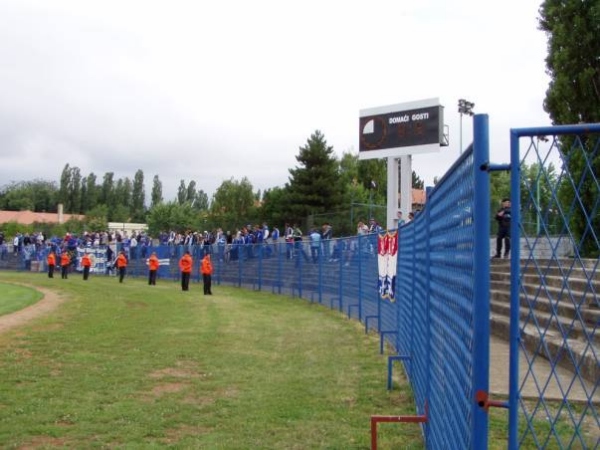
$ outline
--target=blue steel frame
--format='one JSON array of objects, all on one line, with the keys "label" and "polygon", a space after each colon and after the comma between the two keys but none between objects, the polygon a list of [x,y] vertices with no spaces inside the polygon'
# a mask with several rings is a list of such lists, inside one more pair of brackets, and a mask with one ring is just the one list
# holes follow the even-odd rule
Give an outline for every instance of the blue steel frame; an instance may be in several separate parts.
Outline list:
[{"label": "blue steel frame", "polygon": [[[519,448],[519,404],[520,396],[519,373],[519,353],[521,336],[519,311],[520,303],[520,264],[521,258],[520,245],[513,245],[511,251],[511,296],[510,321],[509,400],[508,404],[509,412],[509,436],[508,449],[515,450]],[[600,124],[585,124],[581,125],[571,125],[510,129],[511,175],[511,240],[517,241],[520,237],[521,215],[521,185],[522,177],[520,164],[521,160],[521,151],[519,139],[525,137],[573,135],[600,133]],[[593,174],[596,178],[599,174]]]}]

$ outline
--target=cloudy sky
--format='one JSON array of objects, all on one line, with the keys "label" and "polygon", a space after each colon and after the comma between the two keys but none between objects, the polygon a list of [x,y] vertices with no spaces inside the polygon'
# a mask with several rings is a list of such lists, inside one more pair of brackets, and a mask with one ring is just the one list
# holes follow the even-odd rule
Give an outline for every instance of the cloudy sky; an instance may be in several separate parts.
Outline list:
[{"label": "cloudy sky", "polygon": [[[430,185],[459,157],[460,118],[456,108],[459,97],[475,102],[475,112],[490,114],[492,162],[508,162],[510,128],[550,124],[542,106],[549,79],[545,73],[546,37],[537,27],[539,0],[506,0],[500,3],[477,0],[304,0],[300,2],[268,0],[193,1],[73,0],[0,0],[0,187],[14,181],[40,179],[58,181],[65,163],[79,167],[83,175],[114,172],[116,177],[133,177],[138,168],[143,170],[148,192],[155,174],[160,176],[166,201],[174,199],[180,180],[194,180],[210,197],[223,180],[248,178],[255,190],[285,185],[300,148],[317,128],[340,157],[345,152],[358,152],[359,110],[437,97],[445,108],[445,120],[450,132],[450,146],[435,154],[415,155],[412,168]],[[470,142],[471,122],[466,116],[463,123],[463,143]]]}]

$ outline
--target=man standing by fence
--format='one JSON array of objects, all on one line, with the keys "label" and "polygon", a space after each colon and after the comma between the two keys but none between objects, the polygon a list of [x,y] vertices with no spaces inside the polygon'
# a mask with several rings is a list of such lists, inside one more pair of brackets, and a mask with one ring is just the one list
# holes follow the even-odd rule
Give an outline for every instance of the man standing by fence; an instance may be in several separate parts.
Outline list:
[{"label": "man standing by fence", "polygon": [[502,254],[502,244],[504,240],[504,259],[509,257],[511,243],[510,238],[511,210],[511,203],[509,198],[503,198],[501,207],[496,214],[495,218],[498,223],[498,229],[496,243],[496,253],[494,258],[501,258]]}]

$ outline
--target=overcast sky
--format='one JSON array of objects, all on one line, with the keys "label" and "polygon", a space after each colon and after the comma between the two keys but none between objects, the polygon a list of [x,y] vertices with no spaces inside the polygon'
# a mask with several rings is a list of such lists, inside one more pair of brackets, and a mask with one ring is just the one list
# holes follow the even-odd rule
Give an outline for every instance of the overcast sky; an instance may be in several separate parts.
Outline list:
[{"label": "overcast sky", "polygon": [[[14,181],[42,179],[58,182],[64,164],[80,167],[83,176],[113,172],[116,178],[133,177],[138,168],[143,170],[148,194],[157,173],[162,181],[165,200],[174,200],[180,180],[193,181],[211,197],[223,180],[248,178],[255,190],[285,185],[289,178],[288,169],[297,166],[296,156],[314,131],[320,130],[339,157],[345,152],[358,153],[359,110],[437,97],[445,108],[445,120],[450,132],[450,146],[435,154],[414,155],[413,168],[428,186],[444,174],[459,155],[460,118],[456,108],[459,97],[475,102],[475,112],[489,114],[493,163],[509,162],[509,129],[551,124],[542,106],[549,79],[545,73],[546,35],[537,26],[539,0],[506,0],[500,3],[477,0],[381,0],[225,1],[0,0],[0,187]],[[471,142],[471,118],[463,118],[463,143]]]}]

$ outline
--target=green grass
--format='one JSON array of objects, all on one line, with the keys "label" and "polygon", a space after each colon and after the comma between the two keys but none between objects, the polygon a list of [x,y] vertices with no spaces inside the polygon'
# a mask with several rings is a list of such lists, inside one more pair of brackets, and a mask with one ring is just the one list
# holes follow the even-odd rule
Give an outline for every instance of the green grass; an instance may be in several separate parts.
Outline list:
[{"label": "green grass", "polygon": [[[203,296],[201,286],[193,282],[189,292],[182,292],[176,282],[159,280],[158,285],[150,288],[145,280],[128,278],[120,285],[115,278],[92,276],[88,283],[73,274],[68,280],[48,279],[44,274],[0,273],[1,303],[25,306],[40,298],[37,291],[10,283],[28,284],[50,289],[66,299],[56,310],[27,324],[0,334],[0,448],[251,449],[370,449],[370,415],[410,415],[416,413],[412,395],[400,369],[394,370],[394,391],[386,391],[387,358],[379,354],[379,337],[375,333],[365,334],[361,324],[327,308],[303,300],[213,285],[214,296]],[[378,425],[379,449],[423,449],[420,430],[416,424],[383,424]],[[490,412],[489,449],[505,449],[507,444],[507,410],[492,408]],[[541,420],[533,426],[542,430],[549,425]]]},{"label": "green grass", "polygon": [[[93,277],[86,283],[74,275],[67,280],[49,279],[40,274],[0,273],[0,281],[29,283],[61,292],[68,299],[49,315],[0,336],[0,447],[137,448],[276,449],[345,448],[370,448],[370,416],[374,414],[415,414],[412,398],[405,384],[392,392],[386,392],[386,358],[378,354],[378,336],[365,333],[361,325],[336,312],[302,300],[214,285],[215,295],[204,297],[200,286],[195,284],[184,294],[176,283],[162,280],[153,288],[141,280],[127,279],[121,286],[115,278]],[[422,448],[420,433],[416,425],[379,426],[380,448]]]},{"label": "green grass", "polygon": [[0,316],[20,310],[40,300],[43,296],[40,292],[28,287],[11,284],[0,283],[0,292],[2,292],[2,296],[0,298]]}]

